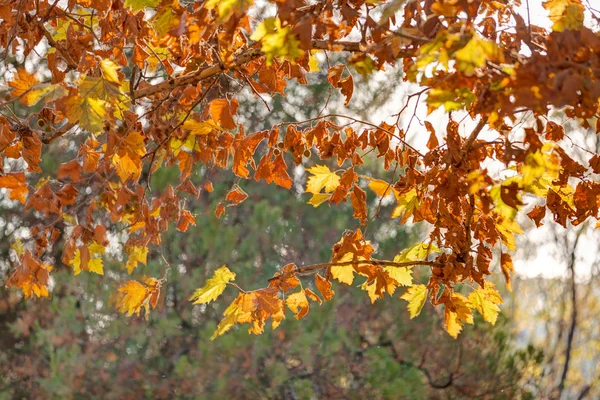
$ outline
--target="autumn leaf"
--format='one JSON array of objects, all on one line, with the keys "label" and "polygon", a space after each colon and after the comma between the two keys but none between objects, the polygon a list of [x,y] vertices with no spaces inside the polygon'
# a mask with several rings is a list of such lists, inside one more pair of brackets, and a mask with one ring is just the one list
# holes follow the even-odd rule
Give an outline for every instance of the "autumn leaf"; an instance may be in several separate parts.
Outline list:
[{"label": "autumn leaf", "polygon": [[325,202],[331,199],[332,195],[331,193],[315,193],[307,203],[313,205],[315,208],[319,206]]},{"label": "autumn leaf", "polygon": [[467,298],[460,294],[454,293],[446,303],[444,318],[444,328],[452,337],[456,339],[458,335],[462,330],[464,323],[473,324],[472,305]]},{"label": "autumn leaf", "polygon": [[205,5],[205,8],[211,10],[216,8],[219,18],[223,20],[228,20],[232,16],[236,14],[240,14],[253,4],[253,0],[208,0]]},{"label": "autumn leaf", "polygon": [[236,275],[225,266],[223,266],[216,270],[212,278],[210,278],[202,288],[197,289],[189,299],[194,304],[205,304],[217,299],[224,291],[227,283],[234,280]]},{"label": "autumn leaf", "polygon": [[468,300],[483,317],[488,322],[493,325],[495,325],[500,309],[498,305],[503,303],[500,293],[494,288],[494,283],[486,282],[484,288],[478,288],[469,294]]},{"label": "autumn leaf", "polygon": [[384,266],[384,270],[387,271],[391,278],[397,281],[400,285],[405,286],[412,286],[413,283],[412,270],[406,267]]},{"label": "autumn leaf", "polygon": [[129,256],[126,265],[126,269],[130,275],[137,266],[139,262],[146,265],[147,261],[148,248],[144,246],[131,246],[126,248],[126,252]]},{"label": "autumn leaf", "polygon": [[410,217],[413,213],[418,204],[418,199],[416,189],[412,189],[408,192],[401,194],[397,194],[394,190],[395,196],[396,194],[397,205],[393,211],[391,218],[397,218],[402,217],[403,222]]},{"label": "autumn leaf", "polygon": [[299,292],[288,295],[286,299],[286,304],[295,315],[295,319],[300,319],[307,315],[309,310],[309,306],[308,299],[305,293],[304,289]]},{"label": "autumn leaf", "polygon": [[315,277],[315,283],[319,291],[322,295],[325,301],[328,301],[332,299],[335,292],[331,289],[332,285],[330,281],[324,278],[320,275],[317,273]]},{"label": "autumn leaf", "polygon": [[279,18],[275,18],[271,17],[266,19],[258,25],[250,39],[254,41],[260,41],[262,44],[261,50],[265,54],[268,67],[272,64],[274,59],[279,57],[286,58],[293,62],[298,58],[302,56],[304,52],[298,47],[299,42],[291,31],[289,26],[283,27]]},{"label": "autumn leaf", "polygon": [[161,1],[157,0],[125,0],[124,4],[125,6],[130,8],[135,12],[142,10],[146,8],[152,8],[156,7],[159,3]]},{"label": "autumn leaf", "polygon": [[100,65],[102,72],[103,76],[106,81],[118,84],[120,83],[120,79],[118,73],[119,68],[112,60],[108,59],[104,59],[100,61]]},{"label": "autumn leaf", "polygon": [[382,180],[378,179],[372,179],[372,177],[369,181],[368,187],[380,197],[385,197],[390,194],[393,192],[392,184]]},{"label": "autumn leaf", "polygon": [[12,172],[7,174],[0,177],[0,188],[4,188],[9,190],[10,192],[9,198],[12,200],[17,200],[23,204],[25,204],[27,198],[28,190],[26,182],[26,175],[22,172]]},{"label": "autumn leaf", "polygon": [[135,313],[139,315],[142,309],[142,307],[148,296],[148,291],[146,287],[137,281],[131,280],[119,288],[118,290],[122,295],[117,305],[119,312],[126,313],[128,317]]},{"label": "autumn leaf", "polygon": [[513,267],[512,257],[507,253],[502,253],[501,256],[500,265],[501,263],[501,269],[506,281],[506,286],[509,291],[512,291],[511,282],[511,275],[514,271],[514,265]]},{"label": "autumn leaf", "polygon": [[56,89],[55,85],[39,84],[39,82],[34,75],[30,74],[24,69],[18,69],[17,74],[13,79],[8,82],[8,85],[13,88],[12,95],[17,98],[26,106],[31,107],[40,101],[44,97]]},{"label": "autumn leaf", "polygon": [[207,135],[216,130],[220,130],[220,127],[210,120],[206,121],[200,122],[193,120],[188,119],[183,123],[182,128],[190,131],[190,134],[195,136],[202,135]]},{"label": "autumn leaf", "polygon": [[580,0],[547,0],[543,2],[543,7],[549,11],[549,17],[554,23],[552,27],[553,31],[561,32],[567,29],[572,30],[578,30],[583,27],[584,19],[584,13],[585,9]]},{"label": "autumn leaf", "polygon": [[351,201],[354,211],[353,217],[360,220],[361,225],[365,225],[367,221],[367,214],[366,193],[358,186],[355,184],[350,196]]},{"label": "autumn leaf", "polygon": [[232,116],[237,108],[237,101],[230,102],[229,100],[225,99],[218,99],[211,102],[209,108],[210,113],[213,120],[224,129],[234,129],[236,126]]},{"label": "autumn leaf", "polygon": [[339,185],[340,181],[340,177],[336,173],[331,171],[327,166],[321,165],[317,165],[306,170],[313,175],[308,178],[306,189],[306,192],[314,194],[319,194],[324,187],[326,193],[329,193],[335,190]]},{"label": "autumn leaf", "polygon": [[468,75],[472,75],[475,71],[476,68],[480,68],[485,66],[487,61],[499,63],[503,62],[503,57],[495,43],[482,38],[477,34],[473,34],[472,38],[469,41],[464,47],[456,52],[454,56],[457,62],[457,68],[461,71]]},{"label": "autumn leaf", "polygon": [[426,286],[421,284],[417,284],[410,287],[408,289],[400,298],[406,300],[408,303],[408,309],[411,320],[419,315],[425,303],[428,294],[428,290]]}]

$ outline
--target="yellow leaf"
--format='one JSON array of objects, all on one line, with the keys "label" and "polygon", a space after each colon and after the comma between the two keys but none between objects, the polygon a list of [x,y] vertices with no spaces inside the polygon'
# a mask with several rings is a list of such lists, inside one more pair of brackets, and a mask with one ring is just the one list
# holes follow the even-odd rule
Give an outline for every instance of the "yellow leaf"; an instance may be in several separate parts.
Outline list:
[{"label": "yellow leaf", "polygon": [[146,266],[147,260],[148,248],[143,246],[133,246],[126,249],[129,256],[126,267],[130,275],[140,262]]},{"label": "yellow leaf", "polygon": [[317,72],[321,70],[318,59],[313,54],[313,52],[311,52],[309,59],[309,71],[312,72]]},{"label": "yellow leaf", "polygon": [[299,42],[291,31],[289,26],[283,27],[279,18],[272,17],[266,19],[258,25],[255,31],[249,38],[254,41],[260,41],[262,44],[261,50],[266,56],[267,65],[270,66],[274,58],[279,57],[286,58],[293,62],[297,58],[301,57],[304,52],[298,47]]},{"label": "yellow leaf", "polygon": [[446,305],[445,309],[444,328],[455,340],[461,331],[464,323],[473,324],[472,306],[467,298],[460,294],[454,293],[451,298],[451,299]]},{"label": "yellow leaf", "polygon": [[160,2],[160,0],[125,0],[124,4],[125,6],[130,8],[135,12],[137,12],[146,8],[153,8],[157,6]]},{"label": "yellow leaf", "polygon": [[131,280],[117,290],[124,295],[118,305],[118,310],[123,313],[127,313],[127,316],[130,316],[134,313],[139,314],[146,299],[148,295],[148,291],[146,287],[137,281]]},{"label": "yellow leaf", "polygon": [[549,17],[554,23],[552,27],[553,31],[561,32],[566,29],[571,30],[578,30],[583,27],[584,19],[584,13],[585,9],[580,0],[548,0],[543,3],[543,7],[549,11]]},{"label": "yellow leaf", "polygon": [[184,129],[189,130],[191,135],[206,135],[210,133],[214,130],[220,130],[222,129],[211,120],[203,121],[204,122],[199,122],[195,120],[186,120],[182,126]]},{"label": "yellow leaf", "polygon": [[368,186],[371,190],[381,197],[385,197],[391,193],[393,189],[391,183],[389,183],[385,181],[377,179],[370,179]]},{"label": "yellow leaf", "polygon": [[399,196],[395,190],[394,192],[398,204],[393,211],[391,218],[397,218],[403,216],[403,219],[410,217],[418,204],[418,199],[416,189],[413,189],[409,191],[400,195]]},{"label": "yellow leaf", "polygon": [[227,283],[235,279],[236,274],[232,272],[224,265],[216,270],[212,278],[208,280],[202,288],[197,289],[189,299],[194,304],[204,304],[217,299],[224,291]]},{"label": "yellow leaf", "polygon": [[498,314],[501,311],[497,304],[502,304],[503,302],[499,292],[494,287],[494,283],[486,282],[484,288],[479,288],[470,293],[468,299],[478,312],[483,316],[484,320],[494,325],[497,320]]},{"label": "yellow leaf", "polygon": [[352,265],[348,265],[344,266],[331,266],[331,273],[334,279],[336,279],[340,282],[349,285],[351,285],[354,279],[354,269]]},{"label": "yellow leaf", "polygon": [[383,270],[387,271],[391,278],[397,281],[400,285],[407,286],[412,286],[413,282],[412,281],[413,277],[412,276],[412,270],[405,267],[385,266]]},{"label": "yellow leaf", "polygon": [[104,254],[105,250],[105,247],[96,242],[94,242],[88,246],[88,251],[89,249],[90,253],[92,256],[97,255]]},{"label": "yellow leaf", "polygon": [[65,102],[67,109],[67,117],[70,123],[78,124],[83,128],[93,133],[98,133],[103,129],[107,114],[106,111],[109,103],[100,99],[88,97],[83,98],[79,96],[73,96],[68,98]]},{"label": "yellow leaf", "polygon": [[307,203],[313,205],[315,208],[319,206],[330,199],[333,195],[330,193],[315,193]]},{"label": "yellow leaf", "polygon": [[253,4],[253,0],[208,0],[205,5],[205,8],[210,10],[216,8],[220,19],[225,21],[229,19],[233,15],[237,13],[241,13],[240,14]]},{"label": "yellow leaf", "polygon": [[124,183],[131,179],[135,181],[138,179],[141,171],[137,164],[126,154],[121,157],[116,153],[112,158],[113,164],[120,179]]},{"label": "yellow leaf", "polygon": [[377,285],[376,281],[371,282],[373,283],[368,284],[368,281],[362,284],[361,287],[362,290],[366,291],[370,299],[372,305],[373,304],[374,304],[376,300],[381,297],[376,293],[377,291]]},{"label": "yellow leaf", "polygon": [[100,61],[100,66],[104,79],[108,81],[113,83],[120,84],[120,80],[118,74],[119,66],[110,59],[104,59]]},{"label": "yellow leaf", "polygon": [[96,257],[98,258],[91,258],[88,262],[88,271],[93,272],[100,275],[103,275],[103,263],[101,257]]},{"label": "yellow leaf", "polygon": [[78,275],[81,271],[81,254],[79,249],[77,249],[74,254],[73,258],[70,261],[70,265],[73,267],[74,271],[74,275]]},{"label": "yellow leaf", "polygon": [[331,171],[327,166],[321,165],[317,165],[306,170],[313,175],[308,178],[306,192],[310,193],[317,194],[324,188],[327,193],[334,191],[339,185],[340,181],[340,177],[336,173]]},{"label": "yellow leaf", "polygon": [[502,243],[511,251],[516,251],[516,240],[513,234],[525,234],[517,222],[508,218],[501,218],[499,222],[496,222],[496,229],[500,234],[502,239]]},{"label": "yellow leaf", "polygon": [[309,310],[309,306],[308,299],[303,289],[299,292],[288,295],[286,299],[286,304],[295,315],[295,318],[299,320],[299,319],[303,318],[307,314]]},{"label": "yellow leaf", "polygon": [[438,253],[441,251],[436,245],[421,242],[403,250],[394,258],[394,262],[408,262],[424,260],[428,257],[429,254]]},{"label": "yellow leaf", "polygon": [[503,61],[502,54],[497,46],[494,42],[483,39],[479,35],[474,34],[468,43],[461,49],[457,51],[454,55],[457,62],[457,69],[463,72],[467,75],[472,75],[475,71],[476,68],[480,68],[485,66],[488,60],[501,63]]},{"label": "yellow leaf", "polygon": [[11,245],[11,249],[13,249],[16,253],[18,257],[21,257],[24,253],[25,249],[23,244],[20,238],[17,238]]},{"label": "yellow leaf", "polygon": [[400,298],[408,301],[408,306],[407,306],[411,319],[417,317],[420,313],[425,303],[428,294],[428,290],[425,285],[419,284],[410,287]]}]

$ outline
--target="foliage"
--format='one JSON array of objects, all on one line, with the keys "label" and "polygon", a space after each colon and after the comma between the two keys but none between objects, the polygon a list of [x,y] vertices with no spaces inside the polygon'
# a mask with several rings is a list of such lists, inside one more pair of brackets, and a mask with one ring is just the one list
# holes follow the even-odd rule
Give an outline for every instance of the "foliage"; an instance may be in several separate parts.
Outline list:
[{"label": "foliage", "polygon": [[[538,368],[538,349],[516,349],[510,331],[512,322],[501,315],[495,327],[480,324],[465,331],[456,341],[437,328],[439,315],[429,310],[410,322],[402,301],[390,297],[371,305],[357,287],[345,288],[323,305],[311,304],[310,312],[299,324],[291,319],[282,321],[280,327],[257,338],[236,327],[216,341],[209,341],[227,304],[221,301],[191,307],[185,300],[199,282],[212,274],[223,253],[230,254],[230,269],[238,271],[235,279],[245,286],[260,285],[283,260],[295,259],[309,265],[330,253],[328,242],[338,236],[352,218],[346,207],[332,207],[319,212],[272,186],[261,183],[247,187],[253,206],[232,208],[220,221],[211,213],[219,199],[204,193],[193,206],[198,222],[182,236],[174,227],[165,234],[164,257],[174,268],[161,288],[165,303],[149,319],[125,318],[106,305],[114,298],[114,287],[128,273],[116,261],[106,260],[104,278],[83,272],[75,279],[67,266],[53,272],[52,298],[46,301],[22,301],[16,291],[0,291],[0,398],[152,398],[211,399],[219,398],[278,399],[386,399],[471,398],[482,396],[498,399],[525,398],[532,385],[523,386],[530,378],[530,370]],[[378,219],[370,227],[376,234],[378,251],[390,258],[398,246],[414,242],[416,236],[388,219]],[[150,254],[142,272],[149,275],[160,274],[164,267],[162,258]],[[233,182],[225,173],[215,181],[214,192],[224,196]],[[159,173],[152,180],[159,188],[173,179],[169,173]],[[222,299],[233,300],[236,291],[227,289]],[[2,256],[8,252],[8,243],[1,241]],[[390,212],[394,204],[382,205],[382,212]],[[0,239],[11,232],[0,226]],[[2,210],[0,215],[7,218],[10,211]],[[316,291],[313,285],[304,287]]]},{"label": "foliage", "polygon": [[[48,297],[51,273],[60,262],[72,267],[74,275],[82,271],[103,275],[111,244],[129,257],[121,263],[133,275],[151,250],[159,253],[171,225],[184,232],[198,222],[191,206],[203,193],[211,193],[217,169],[230,170],[237,178],[213,210],[220,219],[249,197],[239,183],[253,179],[291,190],[297,187],[290,164],[303,165],[315,153],[322,161],[309,169],[308,190],[312,206],[350,204],[360,227],[346,231],[333,248],[328,262],[299,266],[293,260],[268,280],[267,287],[250,291],[240,289],[214,334],[219,336],[237,324],[249,324],[250,333],[261,334],[267,321],[275,328],[284,320],[287,306],[299,320],[309,312],[311,302],[329,301],[344,289],[332,286],[333,280],[350,285],[359,278],[372,303],[401,289],[413,317],[421,310],[424,296],[433,306],[444,306],[444,327],[453,338],[475,319],[475,310],[493,325],[501,302],[500,293],[488,282],[495,249],[509,290],[517,234],[524,233],[515,219],[529,198],[542,202],[527,214],[538,225],[547,211],[563,226],[598,217],[598,154],[590,154],[588,167],[570,158],[563,121],[551,121],[549,112],[556,107],[586,130],[598,121],[600,34],[585,22],[585,12],[599,18],[579,0],[544,0],[553,23],[551,32],[525,21],[516,8],[520,1],[372,1],[269,2],[276,17],[254,18],[259,6],[247,1],[181,3],[177,1],[103,1],[91,2],[11,2],[0,4],[0,38],[12,75],[7,85],[12,88],[0,118],[0,185],[15,205],[36,217],[12,255],[18,260],[7,286],[20,288],[27,296]],[[395,115],[375,124],[352,116],[323,113],[302,121],[280,121],[247,133],[237,117],[238,102],[230,81],[254,93],[258,108],[269,97],[283,93],[291,80],[304,84],[314,71],[313,51],[342,55],[340,64],[327,65],[327,82],[351,103],[357,79],[401,62],[404,83],[420,86]],[[396,260],[376,259],[369,228],[389,195],[397,204],[390,216],[401,224],[423,222],[432,227],[413,257],[401,252]],[[120,282],[115,307],[130,315],[156,308],[171,267],[161,275]],[[429,139],[425,149],[407,141],[416,111],[406,124],[401,117],[412,99],[426,101],[430,121],[423,123]],[[192,300],[212,301],[238,272],[228,270],[210,279]],[[374,154],[391,177],[360,175],[367,154]],[[152,177],[176,165],[180,176],[158,191]],[[65,151],[71,158],[52,168],[44,163],[46,152]],[[433,125],[431,113],[443,107],[447,121],[445,133]],[[412,283],[411,273],[418,266],[429,267],[430,275],[420,283]],[[536,126],[519,130],[518,116],[532,112]],[[26,66],[40,55],[44,70],[34,74]],[[315,273],[317,293],[308,289],[304,275]],[[17,103],[29,108],[17,115],[9,106]],[[370,187],[379,198],[370,199],[365,187]],[[61,244],[60,261],[51,250]],[[493,173],[491,165],[502,167],[502,173]]]}]

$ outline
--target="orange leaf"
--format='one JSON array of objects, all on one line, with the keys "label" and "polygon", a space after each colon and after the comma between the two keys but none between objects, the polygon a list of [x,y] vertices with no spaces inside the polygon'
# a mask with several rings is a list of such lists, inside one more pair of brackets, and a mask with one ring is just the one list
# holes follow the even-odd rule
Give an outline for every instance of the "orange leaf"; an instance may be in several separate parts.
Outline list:
[{"label": "orange leaf", "polygon": [[335,292],[331,289],[332,285],[331,281],[328,280],[324,278],[317,273],[316,276],[315,283],[318,289],[322,295],[325,301],[328,301],[332,299]]},{"label": "orange leaf", "polygon": [[209,107],[210,114],[213,120],[222,127],[229,130],[234,129],[236,125],[231,114],[235,114],[237,107],[237,100],[234,99],[231,103],[226,99],[218,99],[212,101]]}]

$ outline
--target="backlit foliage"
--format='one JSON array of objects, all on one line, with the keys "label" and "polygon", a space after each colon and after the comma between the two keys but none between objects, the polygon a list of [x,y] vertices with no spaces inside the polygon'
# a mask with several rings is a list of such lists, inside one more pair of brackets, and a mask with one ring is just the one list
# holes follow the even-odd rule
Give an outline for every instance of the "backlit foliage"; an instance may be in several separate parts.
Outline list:
[{"label": "backlit foliage", "polygon": [[[455,338],[477,312],[494,325],[503,299],[488,279],[493,259],[498,260],[509,290],[513,271],[512,252],[517,251],[515,235],[523,232],[516,218],[527,203],[538,204],[527,214],[538,226],[548,211],[561,226],[576,225],[598,216],[600,154],[589,154],[589,165],[580,164],[568,155],[569,137],[562,125],[569,119],[598,134],[600,49],[597,12],[579,0],[550,0],[541,2],[549,12],[551,31],[535,26],[520,10],[520,0],[315,1],[288,0],[257,3],[235,0],[196,2],[148,0],[110,0],[58,2],[11,0],[0,3],[0,44],[5,48],[4,63],[11,62],[10,95],[4,100],[0,122],[0,187],[7,198],[40,217],[22,243],[15,238],[14,255],[19,261],[7,285],[21,289],[26,297],[49,297],[52,270],[59,261],[47,258],[51,246],[63,245],[61,261],[77,275],[83,271],[105,275],[103,259],[111,246],[123,250],[123,268],[132,274],[145,263],[149,252],[160,253],[162,233],[173,227],[184,233],[196,218],[187,208],[202,191],[213,192],[208,173],[200,181],[193,176],[198,169],[227,169],[240,178],[213,211],[219,218],[248,199],[242,185],[261,180],[290,190],[294,183],[291,165],[310,164],[312,154],[323,160],[307,169],[307,202],[315,207],[349,204],[358,223],[333,246],[330,261],[310,266],[285,265],[263,288],[247,291],[234,284],[236,274],[223,265],[191,298],[194,303],[205,304],[216,299],[229,286],[240,293],[225,311],[213,338],[240,324],[248,324],[250,333],[260,334],[268,321],[275,329],[285,317],[287,307],[298,320],[347,285],[359,284],[373,303],[387,294],[407,300],[410,317],[417,317],[427,302],[444,308],[444,328]],[[415,90],[393,116],[375,123],[348,116],[325,114],[300,122],[283,121],[256,132],[246,132],[237,115],[238,92],[227,88],[230,80],[252,92],[259,108],[267,97],[284,93],[289,80],[307,84],[307,76],[326,69],[326,81],[343,95],[347,106],[352,101],[355,80],[397,65],[402,67],[407,88]],[[372,218],[393,218],[401,224],[421,222],[430,227],[427,238],[390,260],[379,260],[365,233]],[[168,267],[164,276],[123,282],[115,291],[115,308],[128,315],[148,313],[159,304],[161,286],[168,278]],[[44,151],[76,147],[77,155],[54,170],[41,168]],[[179,180],[159,193],[152,190],[152,174],[171,165],[179,168]],[[392,181],[360,174],[365,155],[374,155],[385,170],[393,171]],[[426,103],[429,120],[405,116],[420,99]],[[428,282],[413,282],[413,268],[430,268]],[[429,139],[423,149],[406,141],[414,132]],[[16,60],[42,56],[36,72]],[[378,215],[383,200],[397,203],[391,215]],[[443,109],[445,129],[440,130],[430,113]],[[31,111],[19,118],[10,107],[17,102]],[[519,118],[532,114],[534,126],[520,129]],[[550,112],[561,108],[564,120],[551,120]],[[328,57],[336,52],[344,62],[332,65]],[[502,173],[490,173],[489,165],[502,166]],[[320,66],[314,54],[326,60]]]}]

